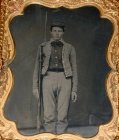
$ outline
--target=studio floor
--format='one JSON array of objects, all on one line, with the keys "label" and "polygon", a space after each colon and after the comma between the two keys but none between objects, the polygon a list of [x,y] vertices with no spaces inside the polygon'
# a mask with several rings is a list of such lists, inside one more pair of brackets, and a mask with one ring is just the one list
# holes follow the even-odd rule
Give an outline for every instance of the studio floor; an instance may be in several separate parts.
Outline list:
[{"label": "studio floor", "polygon": [[[71,133],[79,135],[85,137],[91,137],[97,134],[99,129],[99,127],[97,126],[85,126],[81,127],[69,127],[68,126],[67,133]],[[24,135],[34,135],[39,133],[37,129],[35,128],[31,128],[27,129],[20,129],[19,132]],[[42,129],[41,128],[40,133],[43,133],[45,131]]]}]

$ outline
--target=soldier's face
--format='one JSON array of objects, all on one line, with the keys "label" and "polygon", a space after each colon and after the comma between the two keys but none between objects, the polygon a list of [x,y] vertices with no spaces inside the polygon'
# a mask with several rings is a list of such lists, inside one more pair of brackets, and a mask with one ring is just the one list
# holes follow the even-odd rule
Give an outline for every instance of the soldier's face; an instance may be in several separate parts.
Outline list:
[{"label": "soldier's face", "polygon": [[53,27],[51,32],[50,33],[53,39],[56,41],[61,39],[64,33],[62,28],[58,27]]}]

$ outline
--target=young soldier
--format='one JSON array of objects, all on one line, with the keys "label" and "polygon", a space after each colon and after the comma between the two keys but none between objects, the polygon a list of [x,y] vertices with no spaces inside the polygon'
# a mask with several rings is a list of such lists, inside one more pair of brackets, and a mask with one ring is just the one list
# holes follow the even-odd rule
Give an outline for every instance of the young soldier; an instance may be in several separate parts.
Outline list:
[{"label": "young soldier", "polygon": [[43,61],[42,70],[41,74],[43,75],[42,88],[43,99],[44,113],[44,124],[45,132],[50,132],[59,134],[62,133],[66,132],[66,129],[68,125],[67,117],[69,106],[70,100],[71,98],[74,103],[77,99],[77,72],[76,55],[74,47],[70,44],[66,43],[62,38],[64,34],[65,27],[63,22],[58,21],[54,21],[51,26],[50,29],[50,33],[52,37],[51,40],[44,43],[40,44],[37,55],[33,77],[33,93],[38,100],[39,98],[39,93],[38,89],[39,81],[39,62],[40,64],[39,57],[40,53],[39,51],[41,46],[43,49]]}]

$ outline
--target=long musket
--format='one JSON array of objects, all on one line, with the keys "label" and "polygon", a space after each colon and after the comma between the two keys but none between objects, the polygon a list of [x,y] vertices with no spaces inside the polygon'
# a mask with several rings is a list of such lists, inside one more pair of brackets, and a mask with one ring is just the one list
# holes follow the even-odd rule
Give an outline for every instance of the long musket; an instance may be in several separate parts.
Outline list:
[{"label": "long musket", "polygon": [[[41,108],[42,98],[42,94],[41,96],[42,92],[42,78],[41,74],[42,68],[42,49],[43,49],[41,45],[40,47],[40,56],[39,60],[40,58],[39,71],[39,94],[38,105],[38,109],[37,122],[37,128],[40,132],[41,122],[41,118],[40,120],[41,114]],[[47,13],[46,11],[45,25],[45,31],[44,42],[46,42],[46,32],[47,18]]]},{"label": "long musket", "polygon": [[42,48],[41,47],[43,46],[40,46],[40,56],[39,60],[40,58],[39,69],[39,87],[38,91],[39,89],[39,94],[38,105],[38,109],[37,122],[37,129],[40,130],[41,124],[41,118],[40,120],[41,114],[41,94],[42,90],[41,92],[42,88],[42,80],[41,76],[42,64]]}]

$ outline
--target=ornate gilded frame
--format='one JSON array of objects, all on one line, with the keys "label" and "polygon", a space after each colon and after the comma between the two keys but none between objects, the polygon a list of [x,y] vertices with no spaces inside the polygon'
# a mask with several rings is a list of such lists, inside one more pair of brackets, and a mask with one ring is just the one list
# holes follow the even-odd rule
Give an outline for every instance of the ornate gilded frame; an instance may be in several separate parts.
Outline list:
[{"label": "ornate gilded frame", "polygon": [[[51,0],[53,1],[47,0],[3,0],[1,1],[0,30],[0,80],[1,84],[0,87],[0,135],[1,135],[0,139],[10,139],[29,140],[27,139],[37,140],[62,139],[66,139],[66,140],[70,139],[72,140],[77,139],[81,140],[85,139],[96,140],[109,140],[118,139],[119,134],[118,127],[118,110],[119,112],[118,105],[118,85],[119,71],[118,38],[118,22],[119,24],[118,15],[119,3],[115,0]],[[110,122],[106,124],[102,125],[99,126],[99,132],[95,136],[90,138],[86,138],[73,134],[66,133],[59,135],[55,135],[51,133],[43,133],[32,136],[25,136],[20,134],[17,129],[15,122],[10,121],[5,118],[4,113],[4,107],[7,99],[13,86],[14,80],[12,70],[7,66],[11,63],[15,56],[16,51],[15,50],[15,45],[12,37],[10,31],[9,26],[10,22],[14,17],[18,15],[22,15],[25,8],[26,7],[31,4],[38,4],[46,6],[52,8],[56,8],[62,6],[66,7],[71,9],[81,7],[88,5],[94,6],[99,9],[101,17],[109,19],[112,23],[114,28],[113,35],[107,48],[106,57],[107,61],[109,65],[112,69],[108,75],[106,81],[106,87],[107,93],[111,103],[113,110],[113,116]],[[3,73],[3,76],[1,76],[1,73]]]}]

